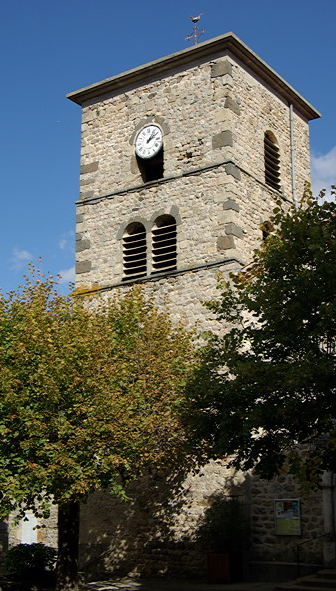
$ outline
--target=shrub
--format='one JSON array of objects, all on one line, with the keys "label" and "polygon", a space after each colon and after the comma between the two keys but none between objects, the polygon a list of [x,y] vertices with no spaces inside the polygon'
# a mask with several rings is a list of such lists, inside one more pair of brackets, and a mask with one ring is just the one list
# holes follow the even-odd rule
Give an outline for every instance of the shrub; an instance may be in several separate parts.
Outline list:
[{"label": "shrub", "polygon": [[54,570],[57,555],[57,551],[53,548],[40,543],[35,543],[31,544],[20,544],[10,548],[7,553],[4,563],[6,570],[13,575],[20,577],[30,577]]}]

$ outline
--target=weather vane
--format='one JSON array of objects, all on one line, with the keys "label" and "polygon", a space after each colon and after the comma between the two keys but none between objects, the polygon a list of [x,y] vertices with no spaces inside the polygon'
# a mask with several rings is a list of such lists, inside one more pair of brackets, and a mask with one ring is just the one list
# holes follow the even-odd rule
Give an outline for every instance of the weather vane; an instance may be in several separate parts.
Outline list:
[{"label": "weather vane", "polygon": [[198,30],[198,26],[197,24],[203,14],[204,13],[200,13],[199,15],[194,17],[190,16],[191,19],[193,23],[193,30],[192,34],[187,36],[185,39],[189,41],[189,40],[193,39],[193,43],[194,45],[198,43],[198,37],[203,34],[204,34],[205,30],[205,29]]}]

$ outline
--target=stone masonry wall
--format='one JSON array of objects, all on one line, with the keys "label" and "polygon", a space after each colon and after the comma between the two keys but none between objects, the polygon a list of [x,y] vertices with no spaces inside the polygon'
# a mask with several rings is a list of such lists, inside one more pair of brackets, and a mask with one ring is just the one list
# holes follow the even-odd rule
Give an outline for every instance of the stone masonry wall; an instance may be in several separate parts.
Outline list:
[{"label": "stone masonry wall", "polygon": [[[177,576],[206,577],[206,551],[199,541],[202,534],[203,516],[215,500],[226,498],[238,498],[245,509],[247,539],[246,548],[248,559],[254,562],[262,561],[296,563],[295,549],[297,544],[309,542],[301,546],[300,557],[302,562],[313,564],[323,564],[321,536],[323,525],[323,515],[320,492],[305,494],[291,476],[281,476],[269,482],[260,479],[251,473],[245,474],[228,470],[223,461],[210,462],[198,471],[175,475],[167,481],[158,475],[146,475],[138,482],[129,487],[130,501],[126,503],[110,497],[98,490],[81,509],[81,562],[83,572],[93,577],[102,572],[112,575],[130,574],[143,576],[164,575]],[[275,532],[274,503],[276,499],[300,499],[302,536],[279,536]]]},{"label": "stone masonry wall", "polygon": [[[260,181],[264,183],[263,142],[264,131],[274,131],[279,143],[281,158],[281,177],[285,195],[291,198],[289,108],[282,98],[256,78],[247,68],[228,55],[209,61],[193,63],[186,69],[166,74],[159,79],[145,81],[137,87],[124,89],[89,102],[83,108],[81,162],[81,199],[105,195],[112,192],[141,184],[141,176],[135,160],[133,144],[136,132],[149,121],[154,121],[162,126],[164,134],[164,176],[166,177],[217,163],[224,156],[233,156],[236,164],[243,167]],[[309,151],[307,122],[295,113],[294,133],[296,152],[296,167],[299,193],[302,188],[302,181],[309,179]]]},{"label": "stone masonry wall", "polygon": [[[315,564],[323,564],[323,550],[320,536],[323,532],[323,504],[320,490],[313,491],[308,494],[303,492],[298,483],[291,475],[275,477],[272,481],[266,481],[254,476],[249,483],[251,506],[251,560],[263,560],[292,562],[296,561],[295,549],[297,544],[306,541],[307,543],[301,546],[300,555],[303,562]],[[276,535],[275,531],[274,510],[274,503],[275,499],[301,499],[301,519],[302,537],[294,536]]]},{"label": "stone masonry wall", "polygon": [[[130,504],[111,498],[107,493],[97,492],[81,509],[81,563],[84,573],[91,576],[104,572],[110,575],[123,575],[127,574],[147,576],[165,575],[176,576],[206,577],[206,552],[197,541],[202,528],[202,518],[205,512],[218,497],[237,496],[246,508],[250,537],[247,541],[247,559],[254,561],[271,561],[296,563],[293,546],[323,533],[323,514],[321,492],[303,492],[292,476],[276,478],[269,482],[260,479],[253,474],[236,473],[226,467],[225,461],[211,462],[195,473],[180,474],[168,482],[158,475],[152,477],[148,475],[130,487]],[[216,281],[219,270],[227,278],[227,272],[234,269],[234,263],[217,268],[196,270],[176,276],[166,277],[143,284],[145,291],[153,295],[158,306],[168,309],[172,316],[202,330],[222,331],[226,328],[218,324],[211,312],[205,309],[201,302],[216,296]],[[275,534],[274,499],[301,498],[302,520],[302,536],[279,536]],[[301,546],[301,562],[323,564],[321,538]],[[109,297],[110,292],[105,292],[103,297]],[[116,288],[121,294],[125,288]]]},{"label": "stone masonry wall", "polygon": [[276,196],[271,190],[259,185],[247,174],[239,174],[239,169],[231,169],[225,164],[199,174],[179,177],[167,182],[157,182],[151,187],[146,186],[128,193],[117,193],[110,199],[102,199],[95,203],[80,204],[78,208],[77,237],[77,285],[97,283],[104,286],[119,283],[123,276],[123,261],[122,240],[125,228],[131,221],[140,221],[147,228],[149,275],[151,271],[150,244],[150,232],[156,218],[164,213],[173,215],[177,221],[178,238],[177,243],[177,253],[178,269],[190,269],[203,264],[215,263],[227,258],[235,258],[243,264],[250,262],[252,250],[260,244],[261,235],[260,224],[267,219],[275,205]]},{"label": "stone masonry wall", "polygon": [[[250,174],[260,181],[264,181],[264,157],[263,145],[264,135],[267,130],[273,132],[278,141],[280,152],[280,177],[283,194],[292,200],[291,169],[290,122],[289,106],[275,93],[266,86],[255,76],[249,73],[237,64],[233,68],[233,91],[237,92],[236,87],[239,93],[236,99],[239,103],[240,114],[235,120],[235,126],[233,132],[233,140],[235,160],[237,165],[242,167]],[[304,183],[310,180],[309,130],[307,123],[299,114],[295,112],[294,121],[295,165],[297,192],[298,196],[301,197],[304,189]]]},{"label": "stone masonry wall", "polygon": [[[48,546],[57,547],[57,506],[51,506],[50,515],[49,519],[35,518],[28,512],[26,521],[21,521],[14,525],[15,513],[11,515],[9,520],[8,537],[7,543],[10,547],[22,543],[43,543]],[[22,532],[24,528],[25,533]]]},{"label": "stone masonry wall", "polygon": [[230,472],[221,461],[213,461],[198,470],[173,475],[169,480],[156,475],[144,475],[140,481],[130,486],[127,492],[131,498],[127,503],[111,498],[98,490],[81,509],[81,531],[82,571],[94,577],[96,573],[106,572],[113,575],[131,574],[144,576],[159,575],[202,577],[206,578],[206,552],[197,541],[202,531],[202,519],[205,510],[209,508],[214,500],[229,495],[235,495],[245,505],[244,474]]},{"label": "stone masonry wall", "polygon": [[[106,296],[129,287],[131,282],[123,283],[122,239],[127,224],[140,221],[147,229],[148,275],[143,282],[146,292],[153,294],[158,305],[167,307],[175,319],[183,319],[202,330],[223,330],[201,302],[218,296],[216,288],[218,272],[229,273],[249,263],[262,237],[260,224],[268,219],[278,199],[287,207],[292,200],[289,105],[284,99],[229,53],[222,53],[143,81],[139,85],[125,87],[87,102],[83,108],[80,197],[77,207],[77,287],[99,285]],[[81,554],[85,573],[103,569],[111,573],[205,575],[204,554],[197,543],[197,534],[204,512],[218,495],[238,495],[246,505],[251,519],[251,559],[291,560],[284,538],[274,535],[273,499],[302,496],[303,539],[311,537],[313,531],[323,533],[319,494],[301,496],[292,479],[279,478],[268,484],[249,475],[236,474],[226,469],[225,463],[211,462],[196,474],[180,475],[168,482],[157,476],[145,476],[129,494],[134,497],[130,504],[123,504],[98,491],[81,510]],[[134,139],[141,126],[153,122],[161,126],[164,140],[164,174],[162,179],[144,185],[134,151]],[[152,277],[151,232],[155,219],[163,213],[173,215],[177,223],[177,271],[163,276]],[[294,111],[295,170],[298,197],[302,194],[304,182],[309,179],[309,142],[307,121]],[[281,193],[265,184],[264,135],[267,130],[275,134],[280,150]],[[321,545],[303,547],[302,559],[320,561]]]},{"label": "stone masonry wall", "polygon": [[[291,198],[289,109],[282,99],[231,58],[227,57],[194,66],[135,88],[106,97],[84,107],[83,115],[81,171],[81,201],[78,205],[77,266],[78,285],[96,283],[108,286],[122,280],[122,253],[121,242],[124,229],[130,221],[142,221],[149,233],[156,217],[162,213],[170,213],[176,217],[178,224],[178,267],[183,268],[220,260],[224,255],[247,263],[261,236],[260,223],[269,217],[279,194],[264,183],[264,132],[270,129],[278,139],[280,150],[282,196],[285,202]],[[136,132],[149,120],[162,125],[164,136],[164,179],[144,186],[134,154],[133,144]],[[304,181],[309,180],[309,148],[307,123],[296,113],[294,129],[298,196],[302,194]]]}]

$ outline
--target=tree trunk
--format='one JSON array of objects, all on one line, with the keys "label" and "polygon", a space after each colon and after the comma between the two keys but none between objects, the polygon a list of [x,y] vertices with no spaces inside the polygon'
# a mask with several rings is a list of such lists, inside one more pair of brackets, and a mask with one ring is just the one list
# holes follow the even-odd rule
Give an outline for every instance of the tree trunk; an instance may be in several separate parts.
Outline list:
[{"label": "tree trunk", "polygon": [[78,557],[79,535],[79,516],[80,506],[79,502],[71,501],[67,503],[59,505],[58,510],[58,551],[57,570],[56,591],[78,591]]}]

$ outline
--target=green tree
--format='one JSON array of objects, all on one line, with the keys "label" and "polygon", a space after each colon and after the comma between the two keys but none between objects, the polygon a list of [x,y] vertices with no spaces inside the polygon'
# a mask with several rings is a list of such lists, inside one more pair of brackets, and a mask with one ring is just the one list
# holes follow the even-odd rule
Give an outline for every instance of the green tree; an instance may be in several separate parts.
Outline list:
[{"label": "green tree", "polygon": [[270,478],[285,468],[305,480],[317,482],[322,470],[336,471],[336,203],[313,198],[307,190],[298,209],[283,210],[280,206],[275,209],[271,221],[275,229],[255,252],[252,264],[232,276],[229,282],[220,282],[222,292],[219,301],[208,304],[226,328],[224,336],[211,335],[202,351],[202,363],[191,390],[188,412],[193,420],[194,440],[204,439],[209,454],[231,456],[231,464],[244,470],[254,468],[264,477]]},{"label": "green tree", "polygon": [[101,296],[95,296],[87,306],[87,298],[58,296],[52,278],[34,274],[26,279],[23,287],[0,298],[0,492],[0,508],[2,515],[16,509],[22,517],[28,509],[39,515],[47,515],[51,503],[58,503],[59,548],[57,574],[57,589],[76,589],[78,582],[78,537],[79,503],[98,487],[105,488],[118,495],[125,495],[125,484],[135,478],[148,466],[166,469],[180,461],[184,453],[185,433],[180,416],[180,408],[184,399],[184,390],[192,365],[192,351],[191,336],[181,327],[173,327],[167,315],[158,311],[138,288],[128,292],[124,297],[103,302]]}]

